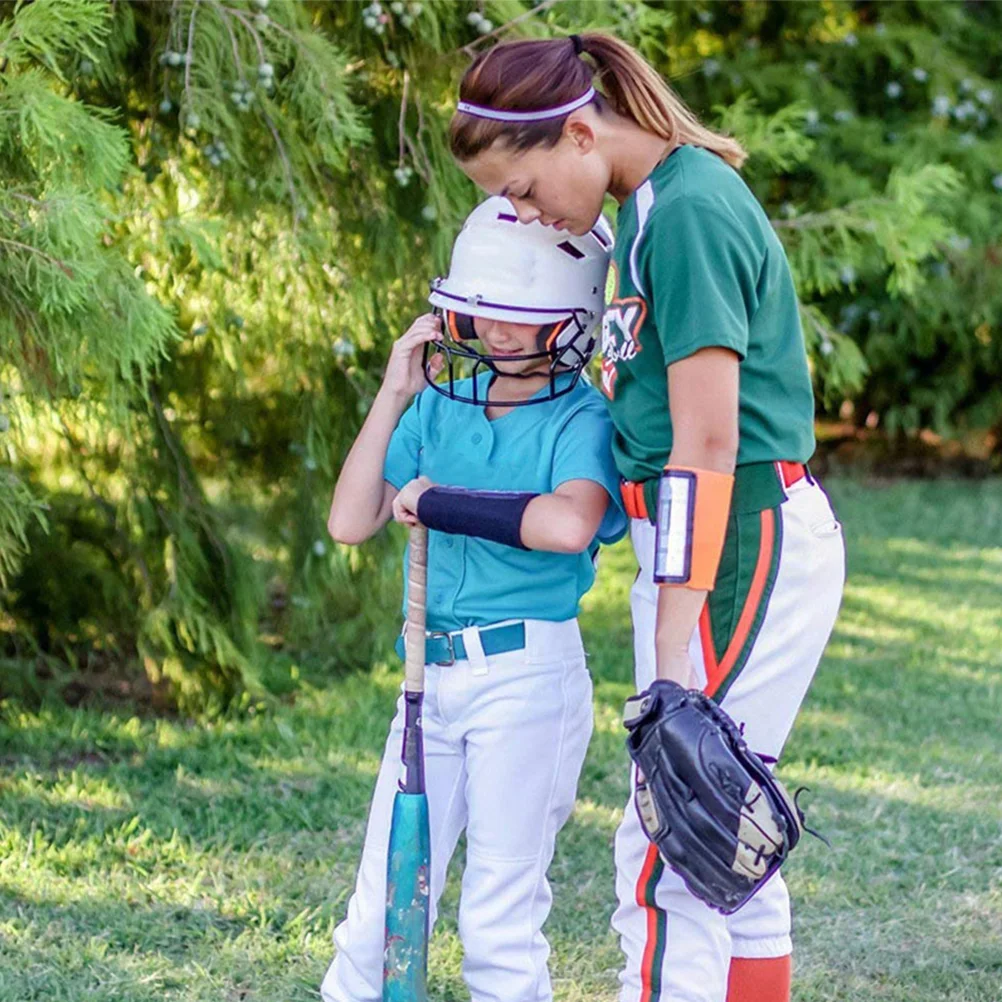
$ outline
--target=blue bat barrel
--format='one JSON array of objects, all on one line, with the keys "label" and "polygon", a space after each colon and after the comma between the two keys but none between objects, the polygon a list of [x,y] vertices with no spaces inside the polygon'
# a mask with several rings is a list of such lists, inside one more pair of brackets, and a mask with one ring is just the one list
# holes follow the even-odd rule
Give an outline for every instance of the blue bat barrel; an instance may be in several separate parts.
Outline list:
[{"label": "blue bat barrel", "polygon": [[426,982],[429,912],[430,868],[430,843],[427,796],[423,793],[397,791],[394,801],[387,874],[387,899],[382,1002],[427,1002]]}]

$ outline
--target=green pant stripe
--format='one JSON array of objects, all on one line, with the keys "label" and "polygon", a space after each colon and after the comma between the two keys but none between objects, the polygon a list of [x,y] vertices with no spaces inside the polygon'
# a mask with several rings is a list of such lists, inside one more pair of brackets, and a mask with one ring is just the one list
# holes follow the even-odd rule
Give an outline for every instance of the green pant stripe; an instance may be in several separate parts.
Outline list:
[{"label": "green pant stripe", "polygon": [[664,869],[664,863],[659,853],[645,889],[645,902],[655,910],[656,920],[655,945],[652,957],[650,975],[650,992],[647,1002],[659,1002],[661,993],[662,969],[667,943],[667,913],[656,904],[656,890]]},{"label": "green pant stripe", "polygon": [[[733,684],[748,661],[762,627],[778,575],[781,557],[783,534],[783,520],[780,505],[773,509],[774,519],[774,533],[768,575],[755,614],[754,620],[739,654],[726,678],[722,681],[714,695],[715,700],[721,702],[729,689]],[[759,530],[759,541],[762,534]]]}]

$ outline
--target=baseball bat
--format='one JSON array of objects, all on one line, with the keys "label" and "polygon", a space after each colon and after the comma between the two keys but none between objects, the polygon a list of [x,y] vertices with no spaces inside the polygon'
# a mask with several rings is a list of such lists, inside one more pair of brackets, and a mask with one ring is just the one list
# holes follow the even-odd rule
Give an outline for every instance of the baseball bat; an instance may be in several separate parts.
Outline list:
[{"label": "baseball bat", "polygon": [[404,777],[394,798],[387,864],[386,909],[382,1002],[427,1002],[427,964],[429,931],[430,853],[429,813],[425,785],[421,712],[424,692],[427,564],[427,528],[418,524],[410,529],[408,596],[405,639],[405,721],[402,753]]}]

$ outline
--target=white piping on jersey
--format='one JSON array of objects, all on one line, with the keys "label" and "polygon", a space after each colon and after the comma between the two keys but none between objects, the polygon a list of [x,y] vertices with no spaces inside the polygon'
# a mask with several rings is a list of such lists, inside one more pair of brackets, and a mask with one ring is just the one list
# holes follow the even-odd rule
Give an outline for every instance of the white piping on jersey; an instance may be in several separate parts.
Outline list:
[{"label": "white piping on jersey", "polygon": [[630,272],[634,286],[639,294],[646,299],[646,295],[640,281],[637,265],[637,252],[650,211],[653,206],[655,197],[652,183],[648,179],[636,191],[635,195],[637,210],[637,232],[631,247],[629,259]]}]

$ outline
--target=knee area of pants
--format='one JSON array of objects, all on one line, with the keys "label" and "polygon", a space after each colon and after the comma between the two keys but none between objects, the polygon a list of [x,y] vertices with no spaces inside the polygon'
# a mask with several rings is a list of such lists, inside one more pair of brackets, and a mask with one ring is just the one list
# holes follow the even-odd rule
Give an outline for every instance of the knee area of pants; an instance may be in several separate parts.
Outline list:
[{"label": "knee area of pants", "polygon": [[524,955],[528,963],[526,951],[528,930],[525,921],[494,922],[481,916],[465,917],[460,913],[458,924],[458,932],[466,964],[476,967],[490,968],[500,964],[505,967],[513,958]]},{"label": "knee area of pants", "polygon": [[503,926],[499,928],[476,916],[463,916],[462,911],[458,917],[458,933],[465,955],[470,956],[471,952],[475,954],[488,951],[488,944],[496,944],[498,934],[503,934]]}]

